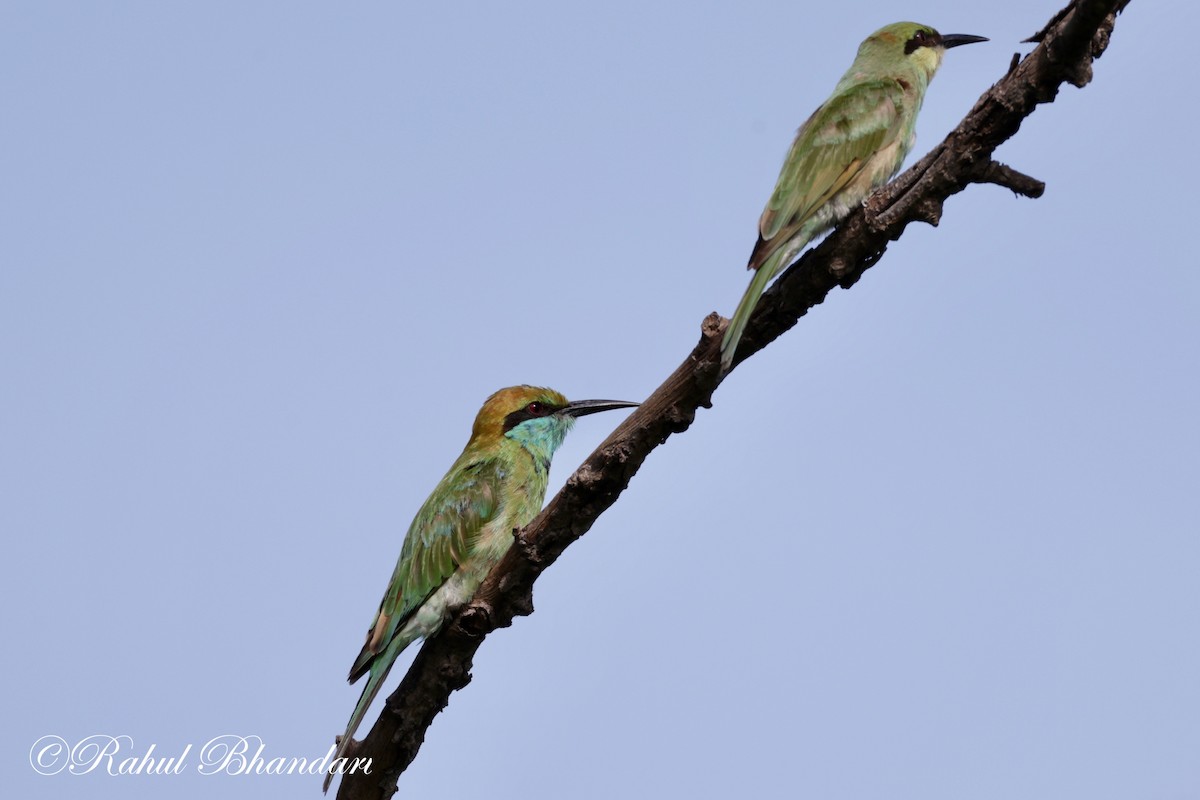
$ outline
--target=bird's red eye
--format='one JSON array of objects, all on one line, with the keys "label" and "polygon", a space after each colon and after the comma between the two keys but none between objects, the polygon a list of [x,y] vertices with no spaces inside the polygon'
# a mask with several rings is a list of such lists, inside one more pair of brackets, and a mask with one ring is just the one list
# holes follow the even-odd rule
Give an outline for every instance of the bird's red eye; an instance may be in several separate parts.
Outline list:
[{"label": "bird's red eye", "polygon": [[539,402],[535,401],[530,403],[527,407],[528,413],[535,415],[541,414],[543,410],[543,405]]}]

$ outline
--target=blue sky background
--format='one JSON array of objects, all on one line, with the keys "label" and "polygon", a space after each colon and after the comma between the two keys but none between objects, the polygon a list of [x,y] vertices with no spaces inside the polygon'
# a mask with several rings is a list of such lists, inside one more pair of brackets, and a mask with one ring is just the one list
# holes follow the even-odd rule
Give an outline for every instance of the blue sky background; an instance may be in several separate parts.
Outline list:
[{"label": "blue sky background", "polygon": [[[818,13],[802,2],[603,4],[11,3],[0,8],[0,486],[0,526],[7,542],[2,753],[7,790],[21,798],[319,796],[319,777],[35,775],[28,752],[38,736],[124,735],[165,755],[228,733],[262,737],[269,757],[321,756],[360,693],[344,683],[413,514],[464,444],[477,406],[494,388],[530,381],[575,397],[644,398],[688,352],[708,311],[730,312],[744,288],[756,221],[795,128],[828,93],[866,34],[899,16],[994,40],[950,53],[925,102],[914,159],[940,141],[1062,1],[837,3]],[[1195,5],[1132,2],[1091,85],[1039,110],[998,157],[1049,184],[1037,202],[985,185],[951,199],[940,227],[913,226],[856,288],[835,294],[782,339],[735,371],[691,430],[654,453],[616,506],[537,583],[537,612],[483,644],[470,688],[455,695],[400,785],[401,797],[456,797],[1187,798],[1200,796],[1200,424],[1197,419],[1200,280],[1196,267],[1192,88]],[[614,414],[583,419],[556,458],[555,488],[620,419]]]}]

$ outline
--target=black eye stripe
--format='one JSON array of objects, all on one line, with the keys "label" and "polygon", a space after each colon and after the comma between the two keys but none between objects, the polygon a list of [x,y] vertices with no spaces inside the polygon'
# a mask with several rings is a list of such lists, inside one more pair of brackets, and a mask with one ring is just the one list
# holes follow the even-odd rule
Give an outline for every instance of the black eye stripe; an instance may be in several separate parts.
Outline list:
[{"label": "black eye stripe", "polygon": [[904,52],[906,55],[911,54],[921,47],[926,46],[935,46],[941,43],[941,39],[940,35],[928,30],[919,30],[905,43]]},{"label": "black eye stripe", "polygon": [[539,401],[533,401],[524,407],[508,414],[504,419],[503,432],[507,432],[521,423],[530,419],[549,416],[559,410],[557,406]]}]

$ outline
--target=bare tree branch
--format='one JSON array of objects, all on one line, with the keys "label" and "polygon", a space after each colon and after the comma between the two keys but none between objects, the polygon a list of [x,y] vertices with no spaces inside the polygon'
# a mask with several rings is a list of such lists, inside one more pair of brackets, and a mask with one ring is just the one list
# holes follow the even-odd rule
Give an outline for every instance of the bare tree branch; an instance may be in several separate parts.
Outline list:
[{"label": "bare tree branch", "polygon": [[1045,187],[1044,182],[1023,174],[999,162],[990,161],[978,177],[979,182],[988,182],[1011,189],[1016,194],[1035,199],[1043,195]]},{"label": "bare tree branch", "polygon": [[[473,655],[488,632],[510,625],[514,617],[533,613],[532,590],[534,580],[616,500],[649,453],[674,433],[684,432],[693,422],[697,408],[710,406],[711,395],[720,382],[719,345],[727,321],[713,312],[702,323],[700,341],[673,374],[589,456],[537,518],[516,536],[516,544],[488,577],[473,600],[439,634],[425,643],[398,689],[387,700],[385,711],[351,755],[372,758],[372,774],[353,773],[342,778],[338,800],[379,800],[395,793],[397,778],[414,759],[435,716],[447,705],[451,693],[469,684]],[[1082,87],[1092,78],[1092,61],[1106,49],[1116,16],[1129,0],[1074,0],[1031,39],[1039,44],[1024,60],[1015,58],[1006,75],[983,94],[958,127],[914,166],[874,194],[817,247],[809,251],[765,293],[746,329],[734,365],[749,357],[789,329],[837,286],[848,288],[882,257],[889,241],[897,239],[911,221],[938,224],[945,200],[973,183],[993,183],[1032,199],[1041,196],[1045,184],[991,159],[996,147],[1014,135],[1038,104],[1052,102],[1063,82]]]}]

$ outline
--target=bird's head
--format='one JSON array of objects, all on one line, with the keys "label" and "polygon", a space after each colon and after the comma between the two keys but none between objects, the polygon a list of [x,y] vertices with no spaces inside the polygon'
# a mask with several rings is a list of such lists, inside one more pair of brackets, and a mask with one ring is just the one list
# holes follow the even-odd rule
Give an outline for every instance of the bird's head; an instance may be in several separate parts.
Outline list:
[{"label": "bird's head", "polygon": [[541,458],[548,461],[578,417],[607,410],[634,407],[639,404],[625,401],[589,400],[570,402],[559,392],[546,388],[523,385],[499,390],[489,397],[476,417],[472,434],[472,442],[496,441],[504,438],[514,441]]},{"label": "bird's head", "polygon": [[941,34],[932,27],[912,22],[899,22],[884,27],[873,33],[861,44],[856,62],[860,60],[876,69],[885,70],[890,66],[908,64],[920,70],[928,82],[940,65],[945,50],[965,44],[988,41],[985,37],[963,34]]}]

